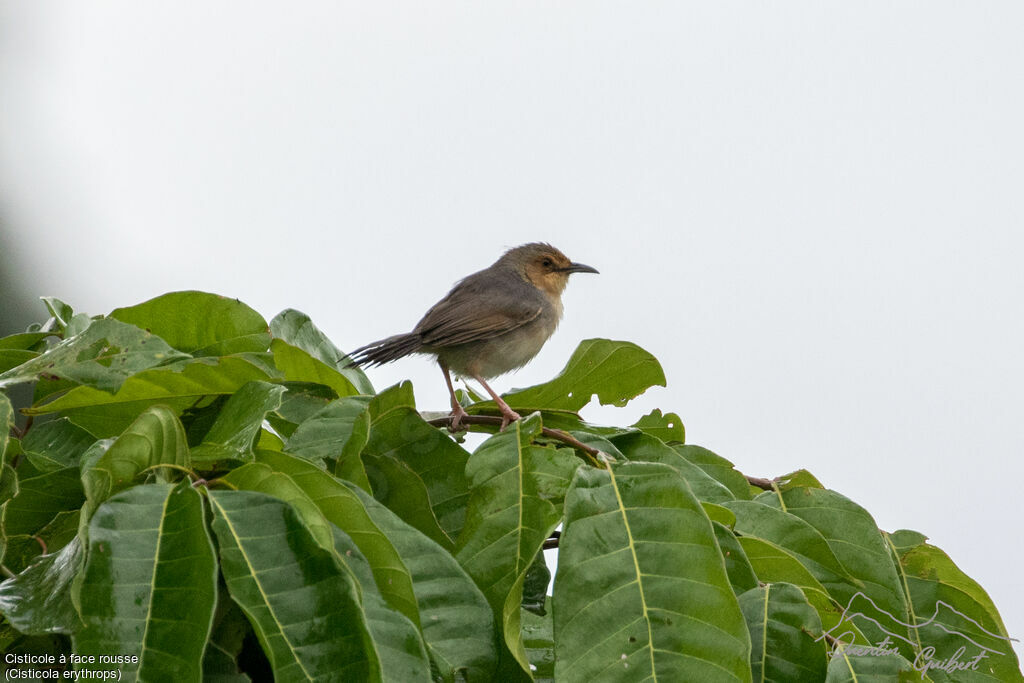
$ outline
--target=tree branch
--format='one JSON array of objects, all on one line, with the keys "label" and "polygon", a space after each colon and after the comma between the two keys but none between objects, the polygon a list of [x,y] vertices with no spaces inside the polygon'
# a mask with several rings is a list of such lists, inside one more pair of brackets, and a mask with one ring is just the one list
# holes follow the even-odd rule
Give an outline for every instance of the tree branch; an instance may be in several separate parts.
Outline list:
[{"label": "tree branch", "polygon": [[[543,436],[560,441],[572,447],[578,451],[582,451],[585,455],[580,457],[593,466],[602,469],[607,469],[600,457],[601,452],[597,449],[583,443],[563,430],[550,429],[542,427],[541,432]],[[477,415],[464,415],[459,423],[469,425],[496,426],[500,427],[503,421],[501,417]],[[444,417],[428,420],[428,424],[439,427],[446,426],[450,428],[453,416]]]},{"label": "tree branch", "polygon": [[749,484],[767,491],[774,490],[774,480],[763,478],[749,476],[745,476]]}]

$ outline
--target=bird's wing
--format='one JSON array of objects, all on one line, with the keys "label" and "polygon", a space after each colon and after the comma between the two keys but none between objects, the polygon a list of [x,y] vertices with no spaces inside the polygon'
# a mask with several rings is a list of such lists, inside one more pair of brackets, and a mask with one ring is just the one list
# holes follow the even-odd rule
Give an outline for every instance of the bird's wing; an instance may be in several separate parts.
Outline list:
[{"label": "bird's wing", "polygon": [[483,340],[501,335],[537,319],[543,311],[546,301],[536,289],[521,281],[496,287],[483,278],[478,278],[474,275],[458,283],[447,296],[431,308],[414,329],[420,335],[424,345],[442,347]]}]

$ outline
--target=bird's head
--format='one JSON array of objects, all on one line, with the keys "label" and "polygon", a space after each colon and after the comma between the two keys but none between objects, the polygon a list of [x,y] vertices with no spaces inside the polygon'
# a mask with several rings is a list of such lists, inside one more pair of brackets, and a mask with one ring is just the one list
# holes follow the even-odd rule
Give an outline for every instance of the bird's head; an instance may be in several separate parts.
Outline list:
[{"label": "bird's head", "polygon": [[570,261],[563,253],[551,245],[543,243],[531,243],[508,250],[500,259],[510,264],[529,282],[541,290],[553,296],[559,297],[567,285],[570,274],[579,272],[598,273],[596,269],[587,265]]}]

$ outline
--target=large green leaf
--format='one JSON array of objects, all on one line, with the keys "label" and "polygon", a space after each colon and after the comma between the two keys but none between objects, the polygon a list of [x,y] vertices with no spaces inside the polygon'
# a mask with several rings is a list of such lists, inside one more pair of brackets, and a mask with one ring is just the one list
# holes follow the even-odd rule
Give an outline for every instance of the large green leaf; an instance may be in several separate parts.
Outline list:
[{"label": "large green leaf", "polygon": [[687,482],[691,490],[699,500],[717,503],[733,500],[735,496],[726,486],[715,479],[699,467],[678,453],[676,449],[667,445],[659,439],[642,432],[633,432],[610,437],[610,441],[630,461],[656,462],[668,465],[676,469]]},{"label": "large green leaf", "polygon": [[49,523],[60,512],[77,510],[85,500],[79,470],[76,466],[23,478],[19,477],[17,494],[4,504],[0,513],[0,525],[4,538],[20,534],[33,535]]},{"label": "large green leaf", "polygon": [[150,408],[140,415],[95,462],[83,462],[82,481],[86,497],[92,510],[115,493],[129,486],[143,473],[153,472],[158,479],[169,481],[180,476],[180,470],[189,468],[190,464],[188,447],[183,427],[174,414],[166,407],[157,405]]},{"label": "large green leaf", "polygon": [[247,634],[251,632],[251,627],[244,613],[223,589],[218,587],[217,603],[209,640],[203,661],[203,683],[249,683],[249,676],[241,673],[238,660],[244,646]]},{"label": "large green leaf", "polygon": [[10,436],[11,429],[15,425],[13,408],[9,400],[5,394],[0,393],[0,465],[7,462],[5,454]]},{"label": "large green leaf", "polygon": [[427,682],[431,680],[431,669],[424,642],[418,628],[403,614],[387,606],[379,591],[368,562],[352,539],[337,527],[333,527],[335,542],[334,548],[339,561],[349,570],[358,582],[361,590],[361,602],[365,616],[365,622],[371,636],[370,642],[374,648],[381,667],[381,679],[401,683]]},{"label": "large green leaf", "polygon": [[878,655],[855,655],[838,654],[830,659],[825,683],[882,683],[901,682],[926,683],[933,680],[924,673],[917,670],[911,662],[898,654]]},{"label": "large green leaf", "polygon": [[[111,497],[97,509],[89,526],[89,554],[81,590],[81,610],[84,627],[73,636],[75,653],[95,656],[115,654],[138,657],[138,663],[124,663],[117,668],[127,680],[148,680],[201,681],[201,660],[211,628],[216,598],[217,571],[213,545],[206,528],[202,498],[185,480],[179,484],[136,486]],[[97,663],[80,668],[109,669],[109,664]]]},{"label": "large green leaf", "polygon": [[[727,574],[734,591],[738,595],[757,586],[759,582],[752,565],[743,548],[732,530],[723,524],[713,520],[712,523],[717,541],[722,555]],[[707,511],[707,504],[702,505]]]},{"label": "large green leaf", "polygon": [[117,435],[146,408],[157,403],[169,406],[179,413],[188,407],[204,400],[233,393],[247,382],[270,379],[265,368],[254,363],[251,357],[226,356],[218,359],[202,358],[164,368],[149,369],[131,376],[115,395],[84,386],[78,387],[48,403],[35,405],[24,412],[31,414],[61,412],[69,416],[74,422],[100,437]]},{"label": "large green leaf", "polygon": [[22,446],[27,456],[36,468],[47,471],[79,466],[80,458],[96,439],[88,432],[65,418],[61,418],[33,426],[26,434],[22,441]]},{"label": "large green leaf", "polygon": [[410,573],[391,541],[373,521],[357,495],[332,476],[307,462],[283,453],[260,450],[257,456],[259,463],[288,476],[309,498],[326,520],[346,533],[356,544],[367,560],[380,593],[389,605],[406,616],[418,627],[420,619]]},{"label": "large green leaf", "polygon": [[677,442],[682,444],[685,440],[685,427],[680,417],[675,413],[667,413],[663,415],[661,409],[655,409],[650,413],[641,417],[632,427],[658,438],[667,443]]},{"label": "large green leaf", "polygon": [[287,452],[313,462],[322,462],[326,459],[335,459],[334,473],[339,477],[356,483],[368,491],[372,490],[360,455],[368,441],[371,421],[368,406],[370,398],[362,396],[350,396],[333,401],[303,421],[287,439]]},{"label": "large green leaf", "polygon": [[40,356],[40,352],[26,350],[10,349],[0,348],[0,373],[4,374],[17,368]]},{"label": "large green leaf", "polygon": [[553,681],[555,669],[555,648],[553,630],[553,618],[550,608],[545,608],[545,613],[540,615],[524,609],[521,616],[523,641],[527,657],[531,666],[531,673],[534,681]]},{"label": "large green leaf", "polygon": [[[360,368],[347,366],[348,357],[335,346],[320,329],[315,326],[307,315],[294,309],[287,309],[276,316],[269,324],[274,337],[303,352],[309,359],[316,360],[314,373],[328,377],[333,377],[328,371],[341,376],[354,391],[338,395],[347,395],[351,393],[366,394],[374,394],[374,388]],[[290,362],[297,358],[293,353]],[[307,365],[307,369],[313,369]]]},{"label": "large green leaf", "polygon": [[754,499],[782,509],[786,514],[805,521],[824,538],[853,584],[854,590],[842,590],[843,586],[825,584],[833,598],[847,607],[854,605],[869,618],[859,620],[855,625],[874,643],[890,635],[904,656],[912,660],[914,642],[905,625],[909,619],[907,600],[890,549],[870,514],[855,503],[834,491],[810,487],[798,487],[782,491],[766,493]]},{"label": "large green leaf", "polygon": [[373,521],[395,546],[412,577],[424,637],[432,660],[439,669],[445,681],[452,681],[459,671],[470,681],[489,681],[496,661],[494,616],[483,594],[448,551],[410,525],[354,484],[347,483],[348,488],[359,497]]},{"label": "large green leaf", "polygon": [[[370,437],[364,450],[363,457],[376,496],[408,522],[447,547],[452,547],[464,523],[466,502],[469,494],[465,471],[468,453],[440,430],[427,424],[415,409],[411,382],[404,382],[380,393],[371,400],[368,407],[371,422]],[[376,470],[376,478],[368,471],[372,468]],[[423,505],[424,495],[428,505]]]},{"label": "large green leaf", "polygon": [[671,447],[684,458],[701,469],[711,477],[725,486],[732,494],[736,498],[740,500],[750,499],[750,487],[745,476],[733,467],[733,463],[709,450],[699,446],[675,444]]},{"label": "large green leaf", "polygon": [[506,394],[504,398],[512,408],[524,414],[538,410],[567,411],[576,412],[589,403],[595,394],[602,405],[623,405],[652,386],[665,386],[665,378],[661,365],[654,356],[633,343],[603,339],[590,339],[581,342],[562,371],[549,382]]},{"label": "large green leaf", "polygon": [[227,401],[221,409],[214,423],[204,437],[202,443],[191,452],[194,460],[213,461],[230,458],[251,461],[253,457],[253,446],[260,433],[266,414],[280,406],[281,397],[286,389],[282,386],[254,380],[240,387]]},{"label": "large green leaf", "polygon": [[817,611],[824,630],[834,634],[844,634],[844,642],[868,644],[867,640],[855,625],[846,620],[841,631],[836,631],[836,627],[844,620],[844,613],[841,605],[831,598],[825,588],[796,556],[772,542],[751,536],[742,536],[738,540],[758,579],[764,583],[789,583],[800,587],[809,602]]},{"label": "large green leaf", "polygon": [[466,471],[472,485],[465,526],[456,546],[455,556],[484,592],[495,613],[502,615],[504,642],[525,672],[529,672],[529,663],[522,641],[519,621],[525,576],[545,540],[560,522],[562,515],[562,500],[580,460],[564,450],[534,446],[531,442],[541,431],[540,415],[535,414],[514,422],[504,432],[493,435],[480,445],[468,462]]},{"label": "large green leaf", "polygon": [[43,345],[39,343],[48,337],[52,336],[53,332],[26,332],[24,333],[19,333],[0,338],[0,349],[27,350],[39,350]]},{"label": "large green leaf", "polygon": [[372,680],[378,677],[380,666],[374,655],[359,599],[359,588],[349,572],[338,565],[333,552],[320,547],[292,506],[272,496],[250,491],[211,490],[208,495],[214,511],[213,529],[219,544],[222,572],[232,597],[246,613],[269,660],[277,681],[307,680],[320,681],[343,680]]},{"label": "large green leaf", "polygon": [[[850,596],[861,586],[848,573],[827,541],[820,532],[800,517],[758,501],[733,501],[723,504],[735,513],[737,520],[735,530],[745,537],[749,536],[768,541],[787,551],[799,561],[828,592],[839,595]],[[754,559],[744,539],[740,539],[750,558]],[[804,584],[790,577],[785,580],[791,583]]]},{"label": "large green leaf", "polygon": [[752,641],[751,664],[754,679],[761,681],[776,681],[780,683],[795,683],[801,681],[817,683],[824,679],[827,669],[827,660],[820,619],[799,588],[788,583],[770,583],[749,590],[739,596],[739,604],[746,620]]},{"label": "large green leaf", "polygon": [[750,681],[750,637],[724,568],[710,521],[676,469],[657,463],[614,463],[609,470],[580,467],[565,498],[565,526],[561,537],[553,600],[557,679],[567,681],[629,680],[704,681]]},{"label": "large green leaf", "polygon": [[42,635],[52,633],[72,633],[79,627],[80,622],[71,597],[72,583],[80,570],[85,557],[84,549],[80,538],[76,537],[58,552],[44,556],[19,574],[0,583],[0,612],[8,622],[22,633],[30,635]]},{"label": "large green leaf", "polygon": [[270,339],[267,323],[260,314],[239,300],[199,291],[180,291],[165,294],[134,306],[116,309],[110,313],[111,317],[147,330],[159,336],[176,349],[198,356],[218,356],[244,352],[266,351]]},{"label": "large green leaf", "polygon": [[134,326],[112,319],[103,319],[95,322],[80,334],[63,341],[37,357],[0,374],[0,387],[33,380],[41,376],[64,378],[106,392],[116,392],[128,377],[143,370],[189,356],[172,348],[161,338]]},{"label": "large green leaf", "polygon": [[328,551],[334,548],[333,532],[330,525],[310,498],[288,475],[275,471],[268,465],[254,462],[243,465],[232,470],[219,480],[237,490],[261,492],[274,497],[291,505],[300,516],[306,527],[319,546]]},{"label": "large green leaf", "polygon": [[918,650],[924,650],[920,661],[947,660],[963,646],[964,652],[958,659],[966,664],[978,659],[971,668],[948,673],[942,670],[930,669],[929,674],[936,681],[1024,681],[1008,634],[995,606],[983,588],[960,570],[942,550],[925,542],[926,538],[917,532],[902,530],[886,536],[891,548],[898,558],[900,574],[910,600],[911,618],[915,628],[910,630],[918,645]]}]

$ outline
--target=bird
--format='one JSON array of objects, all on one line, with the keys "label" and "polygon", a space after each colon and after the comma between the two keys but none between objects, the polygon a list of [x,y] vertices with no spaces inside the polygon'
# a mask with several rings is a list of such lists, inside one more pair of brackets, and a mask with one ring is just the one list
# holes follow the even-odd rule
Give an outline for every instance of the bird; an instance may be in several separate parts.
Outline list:
[{"label": "bird", "polygon": [[572,273],[599,273],[594,267],[572,261],[551,244],[535,242],[508,249],[493,265],[459,280],[444,297],[428,310],[411,332],[394,335],[361,347],[349,354],[348,365],[370,367],[382,365],[412,354],[426,354],[434,356],[444,375],[451,402],[450,431],[457,431],[463,419],[468,415],[456,397],[451,375],[476,380],[494,400],[502,416],[500,432],[511,422],[521,417],[485,381],[526,365],[539,351],[554,332],[563,314],[562,294]]}]

